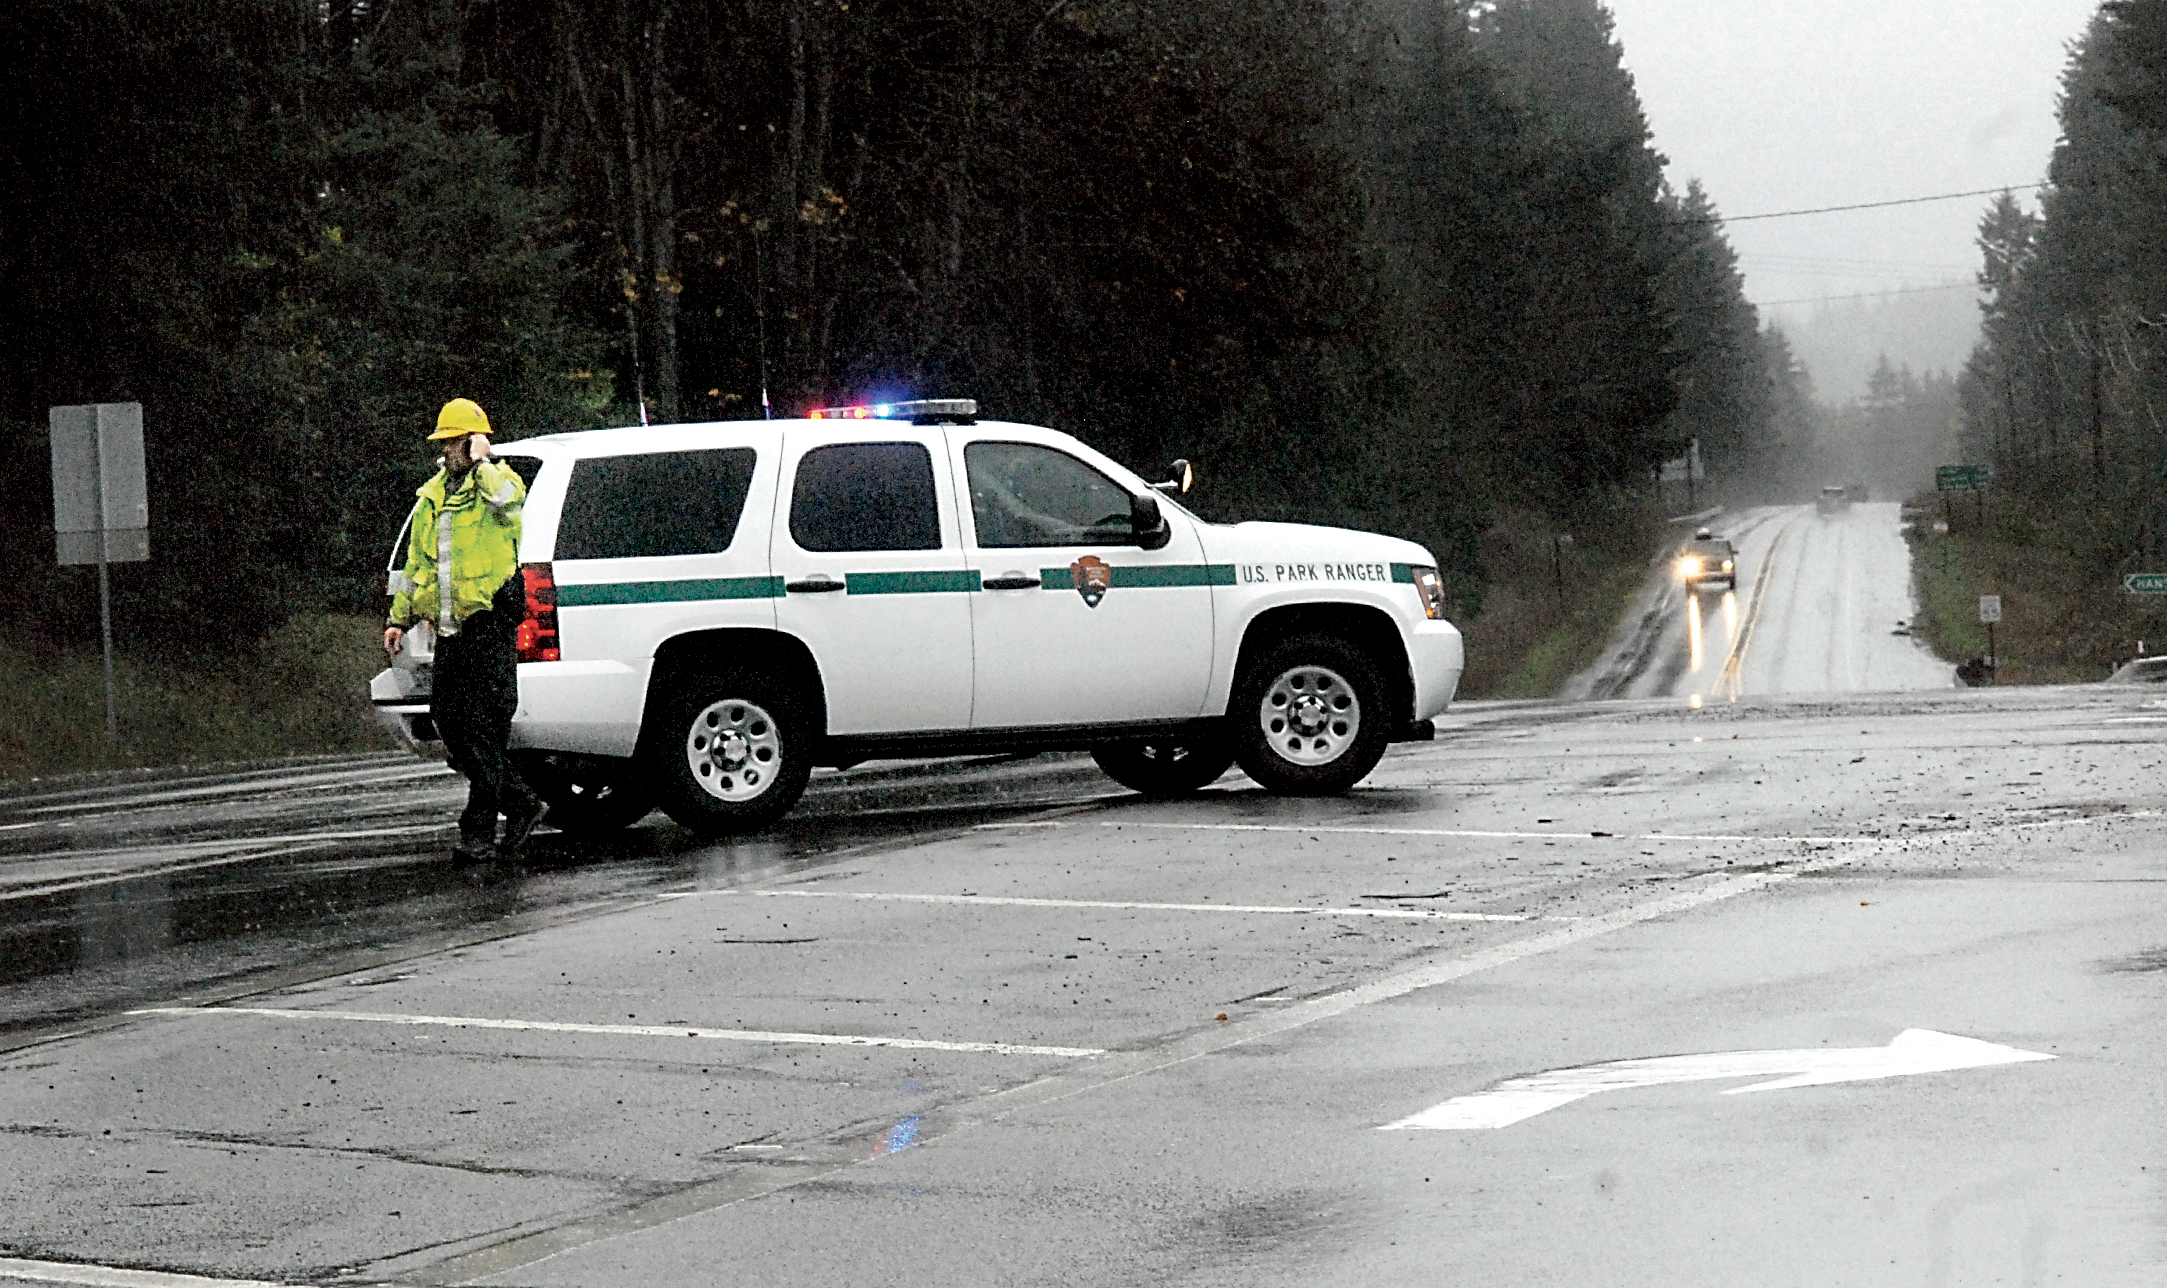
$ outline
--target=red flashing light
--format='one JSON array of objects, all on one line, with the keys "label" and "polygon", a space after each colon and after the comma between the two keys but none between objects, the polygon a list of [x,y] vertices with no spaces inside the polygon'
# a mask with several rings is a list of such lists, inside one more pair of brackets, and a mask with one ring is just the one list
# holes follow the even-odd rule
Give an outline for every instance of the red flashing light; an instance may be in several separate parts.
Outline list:
[{"label": "red flashing light", "polygon": [[551,563],[524,564],[520,570],[523,583],[525,611],[515,633],[516,656],[519,662],[553,662],[561,659],[559,642],[556,594]]}]

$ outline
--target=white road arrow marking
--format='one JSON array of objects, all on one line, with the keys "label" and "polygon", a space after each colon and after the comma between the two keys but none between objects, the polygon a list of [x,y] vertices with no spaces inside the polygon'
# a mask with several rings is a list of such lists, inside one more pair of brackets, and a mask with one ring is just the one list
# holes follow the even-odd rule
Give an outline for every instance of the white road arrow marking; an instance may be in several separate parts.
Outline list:
[{"label": "white road arrow marking", "polygon": [[1724,1092],[1731,1094],[1899,1076],[2057,1058],[2051,1055],[1928,1030],[1907,1028],[1886,1047],[1744,1051],[1625,1060],[1557,1070],[1506,1081],[1486,1091],[1455,1098],[1379,1129],[1431,1129],[1460,1130],[1500,1128],[1600,1092],[1695,1081],[1789,1075]]}]

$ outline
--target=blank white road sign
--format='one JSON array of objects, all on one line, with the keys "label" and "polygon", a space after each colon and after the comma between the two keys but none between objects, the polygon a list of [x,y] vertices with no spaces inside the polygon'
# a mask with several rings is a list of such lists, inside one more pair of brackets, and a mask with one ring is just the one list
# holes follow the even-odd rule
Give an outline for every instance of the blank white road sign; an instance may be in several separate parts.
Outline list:
[{"label": "blank white road sign", "polygon": [[49,417],[56,543],[60,565],[94,564],[104,562],[142,561],[149,558],[147,493],[141,404],[132,402],[51,407]]}]

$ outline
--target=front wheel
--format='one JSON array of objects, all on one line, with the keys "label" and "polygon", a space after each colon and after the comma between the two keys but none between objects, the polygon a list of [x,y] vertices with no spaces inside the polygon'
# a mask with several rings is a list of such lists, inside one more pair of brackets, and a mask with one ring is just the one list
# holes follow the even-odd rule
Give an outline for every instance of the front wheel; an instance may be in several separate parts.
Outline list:
[{"label": "front wheel", "polygon": [[794,805],[809,781],[812,732],[794,690],[785,683],[754,673],[704,678],[690,684],[662,704],[657,723],[643,750],[664,811],[675,821],[701,836],[725,836],[756,830],[775,822]]},{"label": "front wheel", "polygon": [[1094,748],[1091,754],[1103,772],[1120,784],[1153,799],[1171,799],[1192,795],[1221,776],[1234,763],[1234,754],[1223,738],[1207,735],[1200,737],[1168,738],[1117,743]]},{"label": "front wheel", "polygon": [[1287,639],[1264,649],[1236,679],[1228,714],[1235,758],[1248,775],[1267,790],[1279,795],[1329,795],[1345,792],[1374,768],[1387,746],[1391,716],[1376,666],[1364,652],[1336,636],[1312,635]]}]

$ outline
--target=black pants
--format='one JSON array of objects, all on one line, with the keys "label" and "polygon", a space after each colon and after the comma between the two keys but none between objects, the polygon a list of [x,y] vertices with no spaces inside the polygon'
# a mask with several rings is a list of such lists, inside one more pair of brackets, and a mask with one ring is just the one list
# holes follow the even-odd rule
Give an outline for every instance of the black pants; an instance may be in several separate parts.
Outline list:
[{"label": "black pants", "polygon": [[433,674],[431,711],[439,735],[444,741],[452,767],[470,780],[468,803],[460,818],[460,833],[466,842],[494,841],[499,811],[516,802],[533,800],[533,795],[513,765],[507,749],[510,727],[518,700],[514,637],[524,611],[522,578],[516,571],[495,596],[491,606],[462,622],[457,634],[437,640]]}]

